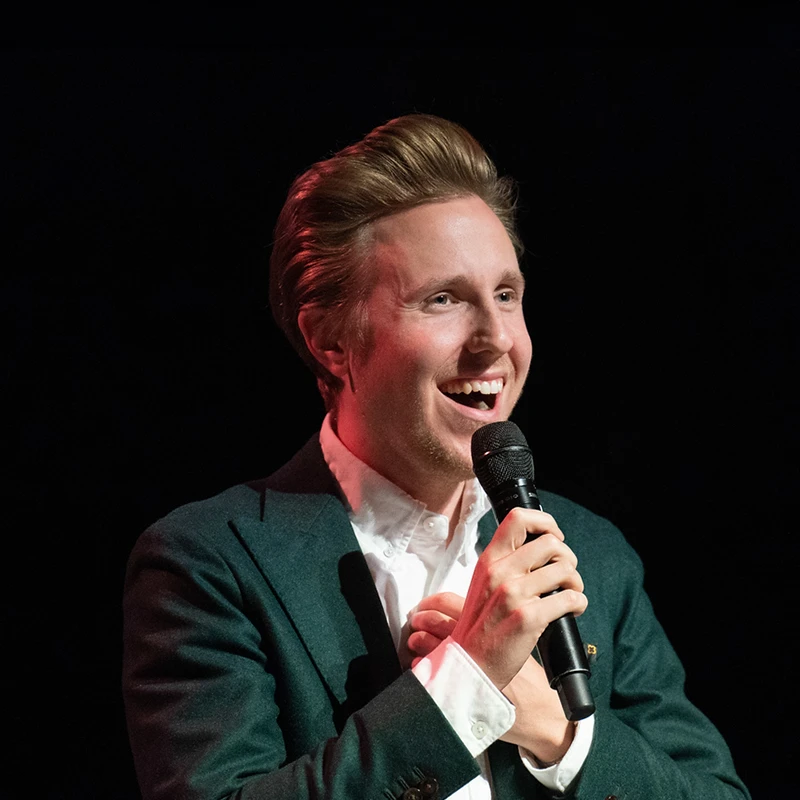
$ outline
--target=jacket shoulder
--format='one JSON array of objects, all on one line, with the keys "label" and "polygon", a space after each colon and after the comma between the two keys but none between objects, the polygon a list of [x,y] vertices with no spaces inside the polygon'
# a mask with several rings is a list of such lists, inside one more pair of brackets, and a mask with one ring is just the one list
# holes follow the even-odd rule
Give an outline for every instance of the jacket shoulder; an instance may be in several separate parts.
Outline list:
[{"label": "jacket shoulder", "polygon": [[554,493],[542,490],[539,494],[543,508],[554,517],[565,536],[566,543],[576,552],[583,569],[588,563],[598,567],[619,569],[623,568],[640,575],[643,569],[641,560],[618,527],[609,520],[573,501]]},{"label": "jacket shoulder", "polygon": [[166,531],[189,527],[193,529],[212,529],[225,524],[234,517],[260,517],[264,503],[265,487],[265,479],[232,486],[213,496],[187,503],[176,508],[153,523],[147,528]]},{"label": "jacket shoulder", "polygon": [[335,483],[323,459],[317,437],[313,437],[292,459],[270,476],[232,486],[211,497],[187,503],[176,508],[154,522],[140,535],[139,539],[169,541],[181,540],[187,538],[219,542],[229,537],[233,520],[248,520],[280,529],[290,524],[294,529],[307,527],[321,510],[337,497]]}]

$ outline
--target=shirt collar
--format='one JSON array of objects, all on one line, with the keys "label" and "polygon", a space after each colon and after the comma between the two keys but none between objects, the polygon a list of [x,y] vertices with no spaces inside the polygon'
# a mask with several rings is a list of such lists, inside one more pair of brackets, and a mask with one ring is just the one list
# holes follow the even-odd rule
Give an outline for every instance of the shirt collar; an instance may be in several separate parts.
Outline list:
[{"label": "shirt collar", "polygon": [[[405,536],[407,531],[412,530],[427,512],[425,504],[412,497],[364,463],[348,450],[333,430],[330,413],[325,417],[320,433],[320,443],[325,461],[339,485],[349,508],[351,522],[363,530],[367,530],[389,541]],[[486,494],[476,478],[466,482],[462,500],[459,524],[477,529],[477,523],[491,507]]]}]

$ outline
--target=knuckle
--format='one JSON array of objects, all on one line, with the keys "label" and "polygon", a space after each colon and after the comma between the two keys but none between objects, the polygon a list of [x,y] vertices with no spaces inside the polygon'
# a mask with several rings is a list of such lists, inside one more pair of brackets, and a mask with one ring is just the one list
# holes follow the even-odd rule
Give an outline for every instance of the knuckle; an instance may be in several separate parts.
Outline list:
[{"label": "knuckle", "polygon": [[556,538],[553,543],[554,552],[553,559],[563,564],[568,564],[573,568],[577,567],[577,558],[572,550],[562,541]]},{"label": "knuckle", "polygon": [[574,553],[570,550],[569,553],[569,559],[568,557],[569,562],[577,572],[578,561],[577,558]]},{"label": "knuckle", "polygon": [[567,589],[568,597],[571,608],[572,607],[577,611],[583,611],[588,604],[588,600],[582,592],[575,589]]},{"label": "knuckle", "polygon": [[514,507],[506,514],[506,520],[515,521],[519,519],[521,509],[518,507]]},{"label": "knuckle", "polygon": [[497,564],[495,564],[486,570],[485,577],[488,585],[491,591],[497,591],[506,581],[504,570]]},{"label": "knuckle", "polygon": [[563,541],[564,535],[559,526],[555,518],[550,514],[546,512],[540,512],[543,517],[543,523],[547,530],[549,532],[560,541]]},{"label": "knuckle", "polygon": [[563,562],[564,578],[573,588],[578,588],[582,590],[583,586],[583,582],[579,572],[578,572],[576,564],[569,562]]},{"label": "knuckle", "polygon": [[508,609],[512,606],[511,599],[511,595],[512,591],[508,583],[500,583],[495,590],[498,602],[503,609]]},{"label": "knuckle", "polygon": [[411,620],[411,626],[418,631],[429,632],[435,634],[447,626],[447,618],[439,612],[434,610],[427,610],[415,614]]},{"label": "knuckle", "polygon": [[496,595],[499,606],[506,615],[514,615],[518,610],[519,606],[517,588],[513,583],[507,582],[503,582],[496,589]]},{"label": "knuckle", "polygon": [[420,611],[413,614],[411,618],[410,622],[413,628],[418,630],[424,628],[426,624],[427,612],[423,611]]},{"label": "knuckle", "polygon": [[552,548],[560,553],[564,550],[565,546],[560,539],[554,532],[548,532],[543,534],[542,539],[547,542],[548,546]]},{"label": "knuckle", "polygon": [[507,514],[501,525],[509,535],[513,536],[514,531],[526,525],[525,509],[518,507],[513,507]]},{"label": "knuckle", "polygon": [[508,620],[514,629],[523,630],[529,626],[529,621],[528,614],[524,607],[514,607],[508,610]]}]

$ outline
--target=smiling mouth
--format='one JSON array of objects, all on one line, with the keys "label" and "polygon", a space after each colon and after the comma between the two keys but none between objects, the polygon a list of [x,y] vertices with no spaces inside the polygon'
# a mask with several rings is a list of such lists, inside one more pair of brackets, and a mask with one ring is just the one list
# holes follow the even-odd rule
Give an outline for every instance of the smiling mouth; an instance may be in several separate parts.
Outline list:
[{"label": "smiling mouth", "polygon": [[502,391],[504,382],[501,378],[493,381],[463,380],[450,381],[439,387],[443,394],[455,402],[470,408],[481,410],[490,410],[494,408],[498,396]]}]

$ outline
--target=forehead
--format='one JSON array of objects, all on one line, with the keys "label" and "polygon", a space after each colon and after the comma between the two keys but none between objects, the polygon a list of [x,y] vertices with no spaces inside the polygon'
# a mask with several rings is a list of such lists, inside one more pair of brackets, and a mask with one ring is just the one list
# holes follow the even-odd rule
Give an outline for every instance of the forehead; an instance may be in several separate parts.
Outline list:
[{"label": "forehead", "polygon": [[423,205],[379,219],[373,226],[372,253],[378,274],[375,278],[404,286],[429,280],[433,277],[451,274],[492,277],[495,272],[519,272],[515,251],[507,232],[494,212],[479,198],[471,196]]}]

